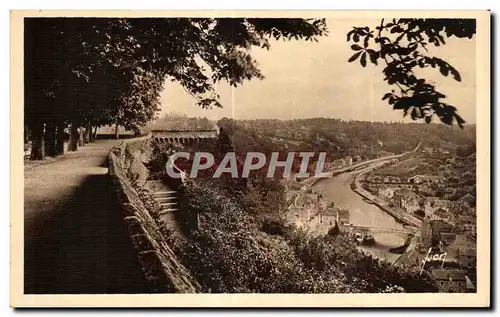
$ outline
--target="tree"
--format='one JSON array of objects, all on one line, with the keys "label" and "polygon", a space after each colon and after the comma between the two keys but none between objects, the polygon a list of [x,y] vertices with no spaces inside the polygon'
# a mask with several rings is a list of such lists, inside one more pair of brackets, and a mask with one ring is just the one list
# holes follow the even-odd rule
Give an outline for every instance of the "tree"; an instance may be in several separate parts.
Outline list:
[{"label": "tree", "polygon": [[461,81],[460,73],[451,65],[441,58],[428,56],[426,46],[431,45],[439,46],[445,44],[447,39],[452,37],[465,38],[472,38],[476,31],[476,23],[474,19],[394,19],[388,23],[384,18],[374,29],[368,27],[354,27],[347,35],[347,41],[352,43],[351,48],[355,53],[348,61],[353,62],[359,59],[361,65],[365,67],[368,61],[376,65],[380,61],[386,65],[383,71],[385,76],[384,81],[396,87],[382,97],[396,110],[402,110],[405,116],[410,113],[412,120],[423,119],[429,124],[435,114],[441,122],[451,126],[455,121],[461,128],[466,121],[459,116],[455,107],[442,101],[446,96],[436,90],[434,85],[430,84],[425,78],[418,78],[414,68],[437,67],[443,76],[452,76],[456,81]]},{"label": "tree", "polygon": [[[270,49],[270,38],[317,40],[317,37],[326,33],[326,21],[318,19],[279,19],[223,18],[219,19],[161,18],[117,19],[95,18],[35,18],[26,20],[25,28],[26,58],[25,70],[26,102],[25,121],[33,137],[32,159],[44,159],[45,139],[52,145],[55,134],[60,136],[66,124],[71,124],[70,150],[77,150],[77,132],[81,126],[90,131],[93,125],[114,124],[136,129],[154,118],[159,106],[159,96],[165,79],[179,82],[187,91],[194,96],[201,107],[221,106],[213,85],[219,81],[224,80],[235,86],[254,78],[263,78],[250,52],[252,45]],[[54,125],[58,133],[52,133]]]}]

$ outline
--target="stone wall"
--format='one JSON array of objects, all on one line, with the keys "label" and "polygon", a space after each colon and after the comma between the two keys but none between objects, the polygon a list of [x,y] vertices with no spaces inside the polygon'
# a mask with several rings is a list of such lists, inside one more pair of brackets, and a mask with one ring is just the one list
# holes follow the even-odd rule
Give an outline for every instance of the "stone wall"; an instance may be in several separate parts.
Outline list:
[{"label": "stone wall", "polygon": [[151,292],[188,293],[196,293],[200,291],[201,287],[181,263],[167,243],[166,237],[164,237],[157,222],[152,214],[146,207],[137,189],[142,187],[148,176],[148,171],[143,163],[149,159],[151,135],[143,137],[124,141],[118,146],[111,150],[109,156],[109,172],[117,186],[119,196],[123,206],[124,218],[127,224],[131,238],[143,268],[143,273],[151,288]]}]

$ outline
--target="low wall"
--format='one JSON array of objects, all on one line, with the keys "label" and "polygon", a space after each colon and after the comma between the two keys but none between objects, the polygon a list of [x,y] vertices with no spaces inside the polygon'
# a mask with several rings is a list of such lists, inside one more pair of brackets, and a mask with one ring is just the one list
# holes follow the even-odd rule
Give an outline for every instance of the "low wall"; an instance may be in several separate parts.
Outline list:
[{"label": "low wall", "polygon": [[143,137],[123,141],[120,145],[113,148],[109,154],[109,173],[117,185],[119,197],[123,207],[124,216],[133,244],[143,268],[143,273],[151,288],[151,292],[188,293],[198,293],[201,288],[185,267],[179,261],[172,250],[168,245],[166,239],[161,232],[159,225],[151,211],[147,209],[141,197],[144,193],[137,190],[147,177],[147,169],[141,162],[148,153],[151,140],[151,134]]}]

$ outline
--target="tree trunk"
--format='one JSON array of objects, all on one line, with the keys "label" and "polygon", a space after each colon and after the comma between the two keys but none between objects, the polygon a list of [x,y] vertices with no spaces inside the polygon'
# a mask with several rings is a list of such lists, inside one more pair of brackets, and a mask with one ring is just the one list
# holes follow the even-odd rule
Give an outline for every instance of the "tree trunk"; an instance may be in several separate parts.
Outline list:
[{"label": "tree trunk", "polygon": [[97,133],[98,129],[97,125],[94,129],[93,136],[93,137],[94,142],[97,138]]},{"label": "tree trunk", "polygon": [[45,155],[48,156],[55,157],[57,156],[56,147],[56,127],[54,123],[49,123],[46,125],[45,132]]},{"label": "tree trunk", "polygon": [[84,140],[84,131],[83,127],[80,127],[78,130],[78,144],[79,146],[83,146],[85,145]]},{"label": "tree trunk", "polygon": [[118,127],[119,129],[119,123],[116,123],[115,126],[115,139],[119,139],[119,132]]},{"label": "tree trunk", "polygon": [[59,123],[57,127],[56,142],[56,153],[57,155],[61,155],[64,154],[64,145],[65,137],[64,130],[65,126],[64,123]]},{"label": "tree trunk", "polygon": [[31,130],[32,136],[32,145],[30,157],[31,160],[43,160],[45,157],[44,133],[44,127],[43,123],[38,123],[38,122],[33,125],[33,126]]},{"label": "tree trunk", "polygon": [[95,140],[93,131],[93,127],[92,124],[89,124],[89,132],[88,130],[89,136],[89,142],[94,142]]},{"label": "tree trunk", "polygon": [[29,143],[30,138],[29,133],[29,129],[28,125],[25,125],[24,134],[24,142],[25,144]]},{"label": "tree trunk", "polygon": [[78,125],[73,122],[71,123],[70,134],[70,138],[68,146],[68,151],[77,151],[78,147]]},{"label": "tree trunk", "polygon": [[83,138],[83,142],[86,144],[90,143],[90,138],[91,140],[90,134],[91,136],[91,130],[92,128],[90,123],[88,123],[85,129],[85,132]]}]

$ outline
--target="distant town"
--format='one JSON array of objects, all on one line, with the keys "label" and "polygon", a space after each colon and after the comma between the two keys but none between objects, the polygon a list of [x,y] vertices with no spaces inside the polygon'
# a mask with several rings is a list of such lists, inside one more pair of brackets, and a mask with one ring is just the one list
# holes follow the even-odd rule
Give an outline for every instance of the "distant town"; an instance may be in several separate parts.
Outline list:
[{"label": "distant town", "polygon": [[[410,268],[422,266],[434,276],[442,292],[474,292],[476,285],[476,223],[475,178],[476,160],[475,152],[465,157],[455,155],[459,147],[451,146],[447,148],[424,147],[413,153],[401,158],[392,158],[393,153],[382,153],[380,158],[387,157],[383,164],[357,173],[360,188],[372,195],[373,199],[364,199],[365,202],[390,209],[396,214],[416,220],[405,224],[418,232],[418,237],[412,237],[404,247],[403,253],[393,260],[394,265]],[[322,190],[309,183],[299,180],[287,180],[287,189],[288,220],[316,234],[326,234],[333,228],[350,232],[363,232],[366,228],[355,229],[356,225],[351,222],[349,209],[344,206],[336,206],[334,202],[325,202]],[[364,158],[359,155],[353,157],[349,155],[332,161],[327,164],[330,170],[335,171],[344,170],[356,164],[360,165]],[[446,254],[444,264],[437,261],[424,261],[429,252],[433,254]],[[372,234],[365,234],[369,239],[359,239],[360,244],[371,244],[374,239]],[[355,189],[354,179],[351,187]]]}]

